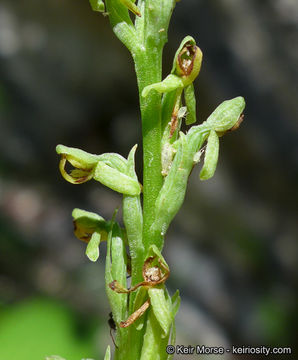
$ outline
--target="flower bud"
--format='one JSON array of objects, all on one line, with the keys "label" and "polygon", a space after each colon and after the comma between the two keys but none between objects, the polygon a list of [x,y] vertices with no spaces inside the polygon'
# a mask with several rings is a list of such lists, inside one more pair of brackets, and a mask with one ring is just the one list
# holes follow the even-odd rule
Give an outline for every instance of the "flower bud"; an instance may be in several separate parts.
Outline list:
[{"label": "flower bud", "polygon": [[205,123],[210,129],[214,130],[220,134],[217,135],[223,135],[227,131],[231,130],[235,130],[240,124],[243,118],[241,115],[244,110],[245,106],[245,101],[243,97],[239,96],[230,100],[227,100],[221,103],[215,110],[208,118]]},{"label": "flower bud", "polygon": [[197,47],[195,41],[191,36],[187,36],[181,43],[175,55],[172,69],[171,73],[161,82],[151,84],[145,87],[142,92],[142,96],[146,97],[152,89],[153,89],[161,93],[167,93],[173,91],[177,89],[183,89],[192,83],[198,75],[200,71],[202,60],[202,53],[199,47]]}]

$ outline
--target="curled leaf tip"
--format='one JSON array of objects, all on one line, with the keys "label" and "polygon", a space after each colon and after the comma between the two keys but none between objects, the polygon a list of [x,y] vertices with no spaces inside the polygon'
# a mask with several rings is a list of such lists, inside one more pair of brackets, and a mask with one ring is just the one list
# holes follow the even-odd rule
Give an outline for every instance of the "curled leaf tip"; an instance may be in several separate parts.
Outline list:
[{"label": "curled leaf tip", "polygon": [[91,7],[93,11],[102,12],[102,13],[105,12],[105,6],[103,1],[101,0],[89,0]]},{"label": "curled leaf tip", "polygon": [[120,0],[120,1],[126,8],[139,17],[141,17],[141,13],[138,7],[136,6],[134,2],[136,1],[126,0]]}]

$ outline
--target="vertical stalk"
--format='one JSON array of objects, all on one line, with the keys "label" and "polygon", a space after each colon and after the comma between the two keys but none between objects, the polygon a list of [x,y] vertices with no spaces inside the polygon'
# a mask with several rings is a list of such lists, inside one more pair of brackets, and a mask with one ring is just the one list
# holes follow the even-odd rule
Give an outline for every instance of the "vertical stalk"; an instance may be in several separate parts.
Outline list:
[{"label": "vertical stalk", "polygon": [[150,229],[155,217],[155,201],[162,186],[163,180],[161,173],[161,142],[162,138],[161,129],[161,95],[153,91],[145,98],[141,95],[145,86],[155,83],[160,82],[162,78],[162,54],[164,45],[167,40],[167,31],[169,22],[175,1],[171,0],[164,1],[148,0],[139,0],[138,5],[142,12],[142,19],[136,19],[136,28],[141,44],[138,51],[133,55],[134,59],[140,97],[140,106],[142,121],[143,147],[143,212],[144,216],[143,235],[143,242],[146,251],[153,244],[157,242]]},{"label": "vertical stalk", "polygon": [[[143,146],[143,212],[144,216],[143,239],[146,251],[154,241],[151,236],[150,232],[150,228],[154,220],[155,212],[155,202],[162,185],[161,164],[161,95],[153,92],[147,98],[143,98],[140,94],[140,104],[142,120]],[[156,51],[156,53],[146,54],[140,58],[136,57],[136,67],[138,79],[139,92],[141,94],[144,87],[152,83],[160,81],[161,77],[161,51]],[[156,63],[158,66],[152,66],[152,63]],[[141,65],[137,66],[139,62]]]}]

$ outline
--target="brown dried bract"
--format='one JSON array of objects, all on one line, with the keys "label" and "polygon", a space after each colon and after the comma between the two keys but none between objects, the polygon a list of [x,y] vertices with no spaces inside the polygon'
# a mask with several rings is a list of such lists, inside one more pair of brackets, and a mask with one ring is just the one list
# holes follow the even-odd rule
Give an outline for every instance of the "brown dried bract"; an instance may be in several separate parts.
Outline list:
[{"label": "brown dried bract", "polygon": [[132,314],[130,315],[126,321],[121,321],[119,325],[121,328],[125,328],[129,326],[134,322],[140,317],[143,315],[150,305],[150,300],[148,299],[143,305]]},{"label": "brown dried bract", "polygon": [[244,119],[244,114],[241,114],[237,122],[236,123],[229,131],[233,131],[237,130],[240,126],[242,122]]},{"label": "brown dried bract", "polygon": [[170,275],[170,271],[168,267],[158,258],[158,265],[152,266],[153,263],[156,259],[156,255],[151,257],[147,258],[143,266],[143,270],[142,274],[143,274],[144,281],[137,284],[129,289],[124,288],[117,280],[113,280],[109,285],[112,290],[118,293],[129,293],[134,291],[141,286],[152,287],[165,282]]}]

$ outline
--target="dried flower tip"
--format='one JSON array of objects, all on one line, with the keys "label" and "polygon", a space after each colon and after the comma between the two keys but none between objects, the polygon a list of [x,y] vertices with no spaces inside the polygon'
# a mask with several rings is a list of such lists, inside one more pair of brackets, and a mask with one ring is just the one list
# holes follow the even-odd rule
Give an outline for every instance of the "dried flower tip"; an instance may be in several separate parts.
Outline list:
[{"label": "dried flower tip", "polygon": [[143,305],[132,314],[130,315],[126,321],[121,321],[119,325],[121,328],[125,328],[129,326],[133,323],[139,318],[143,315],[150,305],[150,300],[148,299]]},{"label": "dried flower tip", "polygon": [[168,267],[167,268],[159,258],[158,261],[159,266],[153,265],[155,266],[152,266],[154,262],[157,258],[156,256],[150,256],[145,262],[143,268],[143,276],[145,285],[151,287],[157,285],[166,281],[170,274]]},{"label": "dried flower tip", "polygon": [[109,285],[110,289],[118,293],[128,293],[132,290],[129,290],[125,288],[120,284],[119,283],[117,280],[113,280]]},{"label": "dried flower tip", "polygon": [[241,114],[238,120],[234,126],[230,129],[230,131],[234,131],[238,129],[243,121],[244,119],[244,114]]},{"label": "dried flower tip", "polygon": [[195,41],[192,37],[188,36],[182,42],[176,54],[173,69],[176,74],[181,77],[184,83],[184,87],[192,83],[198,75],[200,71],[201,67],[202,59],[202,52],[198,46],[197,47]]}]

